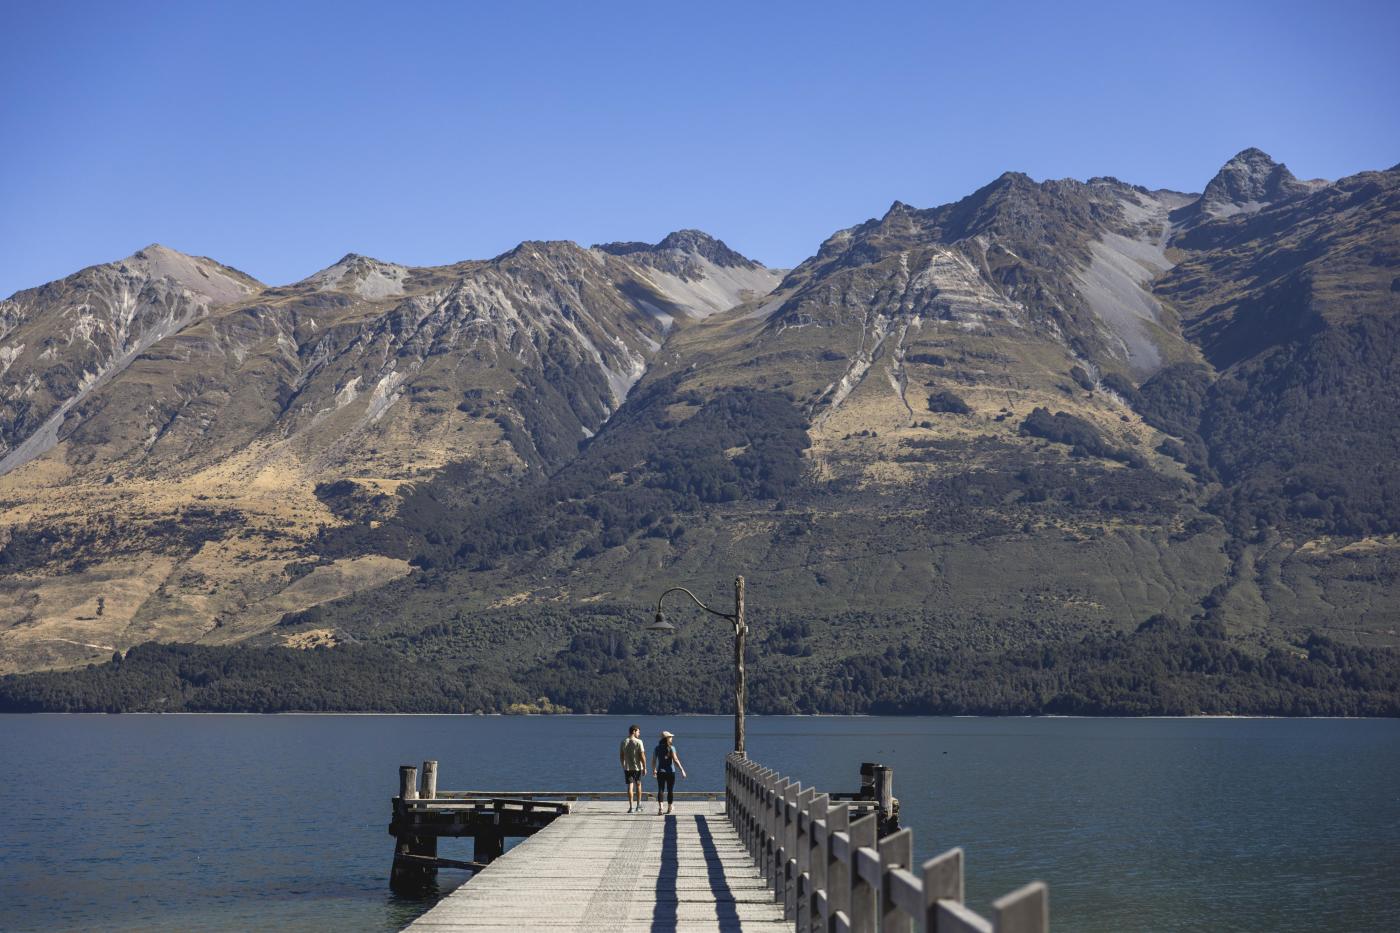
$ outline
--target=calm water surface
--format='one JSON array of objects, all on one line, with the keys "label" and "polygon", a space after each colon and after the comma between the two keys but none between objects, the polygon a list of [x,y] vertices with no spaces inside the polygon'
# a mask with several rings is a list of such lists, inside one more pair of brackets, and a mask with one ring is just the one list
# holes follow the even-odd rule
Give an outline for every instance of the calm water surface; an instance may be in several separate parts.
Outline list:
[{"label": "calm water surface", "polygon": [[[878,760],[895,767],[895,788],[922,859],[957,844],[967,851],[969,903],[985,913],[990,900],[1033,878],[1049,882],[1054,929],[1103,933],[1143,930],[1394,931],[1400,906],[1400,721],[994,719],[757,717],[750,720],[750,756],[823,789],[856,789],[861,760]],[[399,764],[438,758],[441,788],[611,789],[621,787],[615,756],[628,719],[616,717],[126,716],[0,716],[0,927],[9,930],[396,930],[431,905],[388,894],[392,841],[386,832]],[[721,717],[639,718],[649,742],[663,725],[672,729],[691,777],[681,789],[719,789],[732,721]],[[469,857],[470,841],[444,840],[441,853]]]}]

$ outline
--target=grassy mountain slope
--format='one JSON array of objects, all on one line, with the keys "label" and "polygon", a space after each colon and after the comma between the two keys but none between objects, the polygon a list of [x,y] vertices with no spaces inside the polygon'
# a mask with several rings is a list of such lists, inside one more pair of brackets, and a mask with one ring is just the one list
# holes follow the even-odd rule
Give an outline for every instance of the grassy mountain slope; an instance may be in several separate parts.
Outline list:
[{"label": "grassy mountain slope", "polygon": [[[103,383],[65,403],[67,416],[46,450],[0,477],[5,532],[0,540],[0,671],[87,661],[149,639],[232,642],[264,629],[286,613],[403,575],[410,567],[392,556],[364,551],[321,562],[314,544],[323,528],[377,521],[393,514],[402,485],[447,468],[470,472],[478,493],[487,495],[560,467],[619,407],[671,328],[713,312],[710,303],[772,286],[775,275],[694,230],[624,256],[567,243],[526,243],[497,258],[437,268],[410,268],[352,255],[301,282],[216,307],[194,304],[199,313],[155,333]],[[30,327],[71,316],[72,288],[20,295]]]}]

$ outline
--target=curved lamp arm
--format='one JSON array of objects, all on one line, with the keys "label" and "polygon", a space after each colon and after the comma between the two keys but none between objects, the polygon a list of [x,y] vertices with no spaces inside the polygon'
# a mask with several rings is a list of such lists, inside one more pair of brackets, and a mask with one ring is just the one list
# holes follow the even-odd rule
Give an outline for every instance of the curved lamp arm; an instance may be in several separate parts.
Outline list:
[{"label": "curved lamp arm", "polygon": [[683,592],[701,609],[714,615],[728,620],[737,627],[738,621],[737,616],[733,614],[720,612],[704,604],[690,591],[684,587],[676,586],[664,591],[658,599],[656,612],[660,615],[662,602],[667,595],[674,592]]}]

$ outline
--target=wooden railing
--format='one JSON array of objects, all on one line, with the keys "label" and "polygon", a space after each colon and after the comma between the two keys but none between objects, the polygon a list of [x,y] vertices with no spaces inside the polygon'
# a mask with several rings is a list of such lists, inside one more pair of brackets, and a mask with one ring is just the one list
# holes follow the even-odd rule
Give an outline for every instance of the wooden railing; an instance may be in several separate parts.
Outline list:
[{"label": "wooden railing", "polygon": [[903,829],[877,840],[878,813],[871,812],[852,820],[850,807],[784,777],[734,752],[726,761],[726,805],[728,817],[799,932],[816,933],[1048,933],[1048,891],[1044,883],[1034,882],[993,902],[990,921],[964,906],[963,850],[955,848],[914,867],[911,830]]}]

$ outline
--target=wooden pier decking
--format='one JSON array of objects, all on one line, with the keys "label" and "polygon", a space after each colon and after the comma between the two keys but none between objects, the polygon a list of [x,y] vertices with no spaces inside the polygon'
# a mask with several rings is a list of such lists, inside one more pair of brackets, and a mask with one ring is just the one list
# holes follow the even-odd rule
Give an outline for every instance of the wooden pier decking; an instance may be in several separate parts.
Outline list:
[{"label": "wooden pier decking", "polygon": [[792,926],[725,815],[723,802],[676,802],[674,813],[659,817],[651,801],[640,814],[627,814],[625,802],[581,802],[574,803],[571,811],[491,863],[408,928],[427,933],[458,930],[485,933],[527,930],[634,931],[726,931],[783,931]]},{"label": "wooden pier decking", "polygon": [[[823,792],[800,784],[735,752],[726,758],[723,800],[709,793],[688,793],[669,815],[657,815],[654,798],[633,814],[615,792],[438,792],[436,761],[425,761],[421,784],[415,766],[403,765],[388,832],[396,838],[390,886],[402,894],[429,893],[440,868],[465,869],[476,874],[408,927],[421,931],[613,930],[676,933],[797,930],[801,933],[1049,933],[1048,889],[1034,882],[993,901],[990,920],[964,906],[963,851],[956,848],[916,865],[911,830],[899,828],[899,801],[892,793],[892,770],[876,763],[862,763],[859,792]],[[445,859],[437,853],[440,837],[473,838],[474,860]],[[526,837],[524,842],[505,853],[506,837]]]}]

